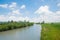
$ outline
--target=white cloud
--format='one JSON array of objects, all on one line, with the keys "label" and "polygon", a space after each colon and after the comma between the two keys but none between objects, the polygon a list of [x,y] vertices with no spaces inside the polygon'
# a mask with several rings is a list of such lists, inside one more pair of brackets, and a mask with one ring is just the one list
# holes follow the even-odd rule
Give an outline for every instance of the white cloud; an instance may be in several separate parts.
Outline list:
[{"label": "white cloud", "polygon": [[12,16],[12,15],[8,17],[8,20],[11,21],[11,20],[18,21],[18,17],[16,16]]},{"label": "white cloud", "polygon": [[11,3],[13,4],[9,5],[9,8],[11,8],[11,12],[9,12],[8,16],[9,14],[8,20],[20,21],[24,21],[24,20],[28,21],[29,19],[29,17],[25,16],[27,17],[22,17],[22,13],[20,12],[21,10],[19,9],[23,9],[27,6],[23,5],[18,9],[19,8],[15,9],[17,8],[15,7],[19,7],[15,5],[17,5],[17,3]]},{"label": "white cloud", "polygon": [[23,20],[29,21],[29,17],[25,16],[27,17],[17,16],[9,16],[9,20],[20,21],[25,21]]},{"label": "white cloud", "polygon": [[[46,22],[55,22],[60,21],[60,11],[58,11],[54,12],[50,11],[49,6],[45,5],[46,6],[41,6],[40,8],[35,11],[35,13],[41,15],[39,17],[40,19],[45,21]],[[58,17],[58,15],[59,15],[59,16]]]},{"label": "white cloud", "polygon": [[24,20],[29,21],[30,19],[30,18],[26,16],[27,17],[19,17],[19,20],[24,21]]},{"label": "white cloud", "polygon": [[8,15],[21,15],[20,9],[16,2],[12,2],[8,7],[10,11],[11,10]]},{"label": "white cloud", "polygon": [[19,16],[9,15],[11,16],[5,15],[7,16],[3,15],[0,15],[0,21],[12,21],[10,20],[19,21],[25,21],[23,20],[29,21],[30,19],[30,18],[26,16],[26,17]]},{"label": "white cloud", "polygon": [[44,13],[42,14],[47,13],[53,13],[48,9],[50,8],[46,5],[47,6],[41,6],[37,11],[36,9],[35,13],[41,14]]},{"label": "white cloud", "polygon": [[0,7],[5,8],[11,9],[12,10],[16,8],[17,7],[17,3],[15,2],[10,3],[12,4],[0,4]]},{"label": "white cloud", "polygon": [[56,14],[60,16],[60,11],[56,11]]},{"label": "white cloud", "polygon": [[0,20],[4,20],[5,19],[4,15],[0,15]]},{"label": "white cloud", "polygon": [[16,9],[18,10],[13,10],[10,12],[9,12],[7,16],[9,17],[9,21],[10,20],[14,19],[15,21],[15,19],[18,20],[20,16],[21,18],[22,14],[21,14],[20,10]]},{"label": "white cloud", "polygon": [[12,2],[8,7],[12,10],[13,10],[17,7],[17,3],[16,2]]},{"label": "white cloud", "polygon": [[5,8],[9,7],[8,6],[8,4],[0,4],[0,7]]},{"label": "white cloud", "polygon": [[57,6],[60,7],[60,3],[58,3]]},{"label": "white cloud", "polygon": [[20,14],[20,10],[13,10],[12,13],[15,14]]},{"label": "white cloud", "polygon": [[37,18],[38,17],[34,17],[29,20],[32,22],[41,22],[42,21],[39,17]]},{"label": "white cloud", "polygon": [[13,15],[21,15],[20,11],[20,7],[19,9],[18,6],[16,2],[12,2],[11,4],[1,4],[0,7],[2,7],[10,10],[10,13],[9,11],[8,16]]},{"label": "white cloud", "polygon": [[0,21],[7,21],[8,19],[8,17],[4,15],[0,15]]},{"label": "white cloud", "polygon": [[21,9],[25,9],[25,7],[27,6],[23,5],[19,8]]},{"label": "white cloud", "polygon": [[18,4],[14,2],[10,4],[9,7],[11,8],[16,7],[16,4]]},{"label": "white cloud", "polygon": [[[22,15],[21,10],[22,9],[23,9],[27,6],[23,5],[19,8],[19,5],[18,7],[17,3],[14,2],[8,5],[9,4],[6,4],[0,5],[0,7],[7,8],[11,11],[5,16],[6,15],[0,15],[0,21],[6,21],[10,20],[19,21],[24,21],[25,20],[33,22],[42,22],[44,20],[46,22],[54,22],[58,21],[59,23],[60,19],[60,11],[58,11],[54,12],[50,11],[49,7],[50,9],[50,7],[46,5],[44,6],[39,7],[35,12],[35,14],[41,15],[39,17],[35,17],[31,18],[27,16],[26,17],[20,16]],[[27,11],[26,13],[28,13]],[[59,5],[60,5],[60,4],[59,3]],[[31,15],[32,15],[32,14],[31,13]]]},{"label": "white cloud", "polygon": [[[20,8],[17,4],[16,2],[11,2],[13,3],[9,4],[0,5],[0,7],[7,8],[11,11],[6,15],[0,15],[0,21],[6,21],[11,20],[18,21],[22,20],[20,21],[25,20],[29,20],[29,18],[27,17],[22,17],[22,13],[20,12]],[[21,9],[25,8],[25,5],[23,5],[22,4]]]}]

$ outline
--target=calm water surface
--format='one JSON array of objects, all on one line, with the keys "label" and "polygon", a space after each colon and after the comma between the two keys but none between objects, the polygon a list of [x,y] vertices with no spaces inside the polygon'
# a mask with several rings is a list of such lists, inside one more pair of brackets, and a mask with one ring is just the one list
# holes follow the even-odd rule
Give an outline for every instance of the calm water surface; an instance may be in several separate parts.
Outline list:
[{"label": "calm water surface", "polygon": [[22,28],[18,29],[10,30],[11,31],[0,32],[0,40],[40,40],[40,38],[41,26],[39,25],[34,24],[33,26],[29,27]]}]

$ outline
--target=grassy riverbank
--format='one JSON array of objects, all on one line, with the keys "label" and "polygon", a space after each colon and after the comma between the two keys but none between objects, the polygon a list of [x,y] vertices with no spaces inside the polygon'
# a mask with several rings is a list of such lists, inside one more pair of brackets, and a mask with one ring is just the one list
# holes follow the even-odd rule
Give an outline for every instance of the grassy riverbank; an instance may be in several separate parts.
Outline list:
[{"label": "grassy riverbank", "polygon": [[23,22],[19,21],[21,22],[16,22],[10,21],[12,22],[0,22],[0,32],[10,30],[14,29],[19,28],[30,26],[34,25],[33,24],[32,22],[25,22],[27,21]]},{"label": "grassy riverbank", "polygon": [[60,23],[47,23],[45,24],[41,24],[42,26],[41,39],[42,40],[60,40]]}]

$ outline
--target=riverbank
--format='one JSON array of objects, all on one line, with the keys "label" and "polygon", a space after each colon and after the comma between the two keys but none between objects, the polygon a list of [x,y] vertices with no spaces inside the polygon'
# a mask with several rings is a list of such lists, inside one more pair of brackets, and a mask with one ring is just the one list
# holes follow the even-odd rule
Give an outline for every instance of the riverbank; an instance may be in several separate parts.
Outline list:
[{"label": "riverbank", "polygon": [[10,22],[0,22],[0,32],[10,30],[20,28],[31,26],[34,24],[31,22],[20,22],[22,21],[18,22],[14,22],[12,21]]},{"label": "riverbank", "polygon": [[60,40],[60,23],[47,23],[45,24],[41,24],[42,26],[41,39],[42,40]]}]

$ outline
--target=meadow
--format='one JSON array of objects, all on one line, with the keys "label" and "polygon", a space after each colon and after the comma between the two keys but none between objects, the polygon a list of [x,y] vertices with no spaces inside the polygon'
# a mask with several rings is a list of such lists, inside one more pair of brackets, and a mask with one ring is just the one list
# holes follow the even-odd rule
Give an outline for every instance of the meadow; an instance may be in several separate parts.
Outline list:
[{"label": "meadow", "polygon": [[10,30],[18,28],[28,27],[33,25],[33,23],[31,22],[25,22],[27,21],[21,22],[23,21],[18,22],[14,21],[16,22],[12,21],[7,21],[9,22],[0,22],[0,32]]},{"label": "meadow", "polygon": [[41,40],[60,40],[60,23],[45,23],[40,25],[42,25],[41,37]]}]

